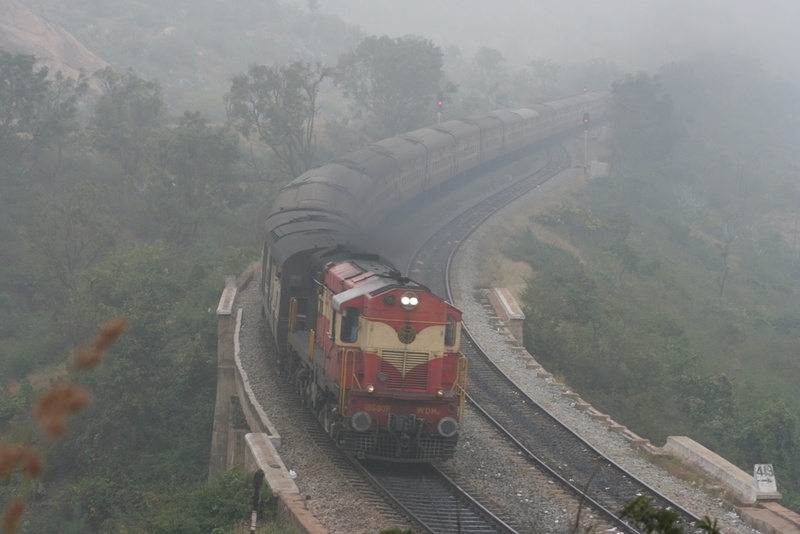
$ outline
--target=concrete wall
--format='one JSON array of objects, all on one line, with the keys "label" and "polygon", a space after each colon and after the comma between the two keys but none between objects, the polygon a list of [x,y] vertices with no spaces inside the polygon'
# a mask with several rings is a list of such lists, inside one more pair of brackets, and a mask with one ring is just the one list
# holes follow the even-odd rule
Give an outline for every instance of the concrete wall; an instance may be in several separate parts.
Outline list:
[{"label": "concrete wall", "polygon": [[[242,321],[242,308],[236,309],[236,296],[253,278],[252,272],[247,272],[239,277],[226,277],[226,285],[221,296],[217,310],[218,324],[218,364],[217,391],[209,470],[209,480],[236,465],[244,466],[245,472],[254,473],[260,468],[265,474],[265,481],[278,500],[277,521],[288,526],[295,532],[306,534],[328,534],[328,529],[311,514],[276,449],[280,446],[280,436],[255,398],[248,378],[239,358],[239,337]],[[240,406],[250,430],[232,427],[232,414]]]},{"label": "concrete wall", "polygon": [[239,402],[234,399],[236,392],[234,361],[234,345],[233,340],[236,324],[236,318],[232,313],[237,291],[235,277],[229,275],[217,308],[218,326],[218,345],[217,388],[209,468],[209,480],[213,479],[218,473],[226,471],[229,466],[229,449],[231,422],[232,402]]},{"label": "concrete wall", "polygon": [[710,476],[724,484],[731,499],[740,504],[748,505],[753,504],[760,500],[774,500],[782,498],[779,493],[768,493],[759,492],[753,476],[743,471],[722,457],[686,436],[669,436],[663,450],[689,463],[698,467]]},{"label": "concrete wall", "polygon": [[278,499],[278,522],[291,527],[293,531],[303,534],[326,534],[330,531],[307,509],[305,501],[300,494],[298,489],[268,436],[264,434],[250,433],[245,436],[246,443],[244,461],[245,472],[254,473],[260,468],[264,473],[266,481],[272,492]]},{"label": "concrete wall", "polygon": [[525,316],[516,300],[507,288],[492,288],[488,295],[489,300],[496,315],[505,325],[511,335],[521,344],[523,341],[523,327]]}]

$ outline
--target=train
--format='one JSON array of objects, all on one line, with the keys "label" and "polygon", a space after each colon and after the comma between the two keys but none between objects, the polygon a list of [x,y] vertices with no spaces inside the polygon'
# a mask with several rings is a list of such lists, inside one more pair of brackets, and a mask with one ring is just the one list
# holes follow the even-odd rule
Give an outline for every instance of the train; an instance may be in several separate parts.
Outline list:
[{"label": "train", "polygon": [[427,462],[453,457],[463,421],[468,365],[460,350],[462,311],[423,285],[403,275],[389,260],[362,248],[365,235],[396,209],[426,194],[460,174],[581,126],[585,121],[603,118],[608,108],[608,93],[588,92],[575,96],[515,110],[499,110],[441,123],[382,140],[360,148],[297,177],[278,192],[266,219],[261,265],[260,288],[264,315],[281,354],[281,364],[299,395],[342,450],[359,458],[401,462]]}]

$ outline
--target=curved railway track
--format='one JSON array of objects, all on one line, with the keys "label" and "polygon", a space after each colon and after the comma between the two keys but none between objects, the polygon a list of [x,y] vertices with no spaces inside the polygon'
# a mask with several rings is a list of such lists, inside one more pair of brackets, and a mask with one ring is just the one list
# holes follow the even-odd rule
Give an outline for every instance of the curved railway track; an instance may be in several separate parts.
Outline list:
[{"label": "curved railway track", "polygon": [[[618,512],[628,502],[641,495],[652,497],[657,506],[668,506],[679,512],[688,524],[700,519],[670,500],[604,456],[534,401],[496,366],[465,328],[461,349],[469,360],[468,398],[472,405],[535,466],[557,480],[559,484],[619,531],[637,532],[618,517]],[[547,163],[541,168],[515,181],[478,203],[438,229],[413,256],[408,263],[408,272],[416,279],[452,301],[449,276],[450,267],[458,247],[488,217],[523,194],[553,178],[568,164],[568,156],[563,148],[552,146],[548,148]]]},{"label": "curved railway track", "polygon": [[[470,360],[469,380],[470,402],[475,410],[483,412],[497,429],[497,448],[509,457],[522,458],[536,466],[528,476],[531,484],[552,488],[561,495],[571,494],[577,509],[590,508],[592,512],[581,515],[581,528],[590,523],[597,531],[610,530],[636,532],[617,518],[615,512],[638,494],[651,495],[658,504],[682,509],[607,459],[540,407],[497,369],[467,333],[461,348]],[[327,475],[345,480],[357,492],[360,505],[378,511],[392,523],[410,522],[416,531],[441,533],[530,532],[530,528],[518,526],[517,517],[500,516],[488,503],[493,499],[482,490],[458,488],[458,475],[450,477],[431,466],[413,467],[408,463],[396,466],[362,463],[347,456],[338,450],[307,409],[305,415],[293,419],[293,426],[300,426],[322,455],[332,462],[335,472]],[[560,145],[551,145],[544,155],[535,158],[537,170],[516,179],[508,175],[491,183],[492,191],[465,193],[459,188],[443,192],[449,200],[459,195],[460,214],[434,231],[419,249],[406,255],[411,276],[451,299],[449,271],[456,250],[480,224],[505,205],[554,177],[569,164],[569,155]],[[696,517],[682,510],[688,521],[696,521]],[[297,393],[283,384],[288,393]]]}]

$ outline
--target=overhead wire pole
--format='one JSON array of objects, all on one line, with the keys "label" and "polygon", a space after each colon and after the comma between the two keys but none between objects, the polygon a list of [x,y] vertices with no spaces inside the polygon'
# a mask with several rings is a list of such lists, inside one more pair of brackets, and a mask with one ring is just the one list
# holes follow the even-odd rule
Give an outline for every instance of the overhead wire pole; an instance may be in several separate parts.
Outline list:
[{"label": "overhead wire pole", "polygon": [[588,173],[587,172],[588,166],[588,134],[590,115],[589,113],[583,113],[584,135],[584,153],[583,164],[584,174]]},{"label": "overhead wire pole", "polygon": [[798,207],[794,210],[795,216],[795,221],[793,243],[793,255],[796,259],[798,257],[797,248],[798,234],[798,230],[800,227],[800,201],[798,201]]},{"label": "overhead wire pole", "polygon": [[587,163],[588,141],[588,129],[584,129],[584,159],[583,157],[584,164],[584,173],[585,175],[587,171],[588,161]]}]

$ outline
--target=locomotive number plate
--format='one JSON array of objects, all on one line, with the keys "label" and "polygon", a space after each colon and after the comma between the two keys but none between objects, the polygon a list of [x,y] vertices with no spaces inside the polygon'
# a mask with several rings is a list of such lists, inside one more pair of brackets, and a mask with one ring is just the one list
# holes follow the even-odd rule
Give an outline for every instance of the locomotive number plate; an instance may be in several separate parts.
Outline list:
[{"label": "locomotive number plate", "polygon": [[415,330],[410,326],[407,325],[402,327],[398,330],[398,338],[401,343],[405,344],[409,344],[413,342],[416,336]]}]

